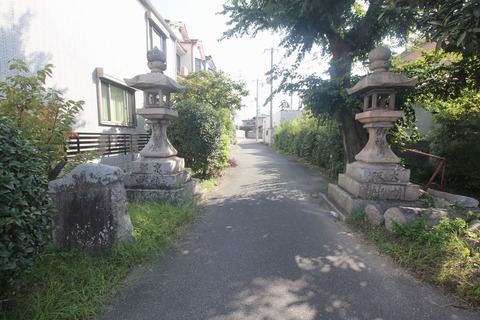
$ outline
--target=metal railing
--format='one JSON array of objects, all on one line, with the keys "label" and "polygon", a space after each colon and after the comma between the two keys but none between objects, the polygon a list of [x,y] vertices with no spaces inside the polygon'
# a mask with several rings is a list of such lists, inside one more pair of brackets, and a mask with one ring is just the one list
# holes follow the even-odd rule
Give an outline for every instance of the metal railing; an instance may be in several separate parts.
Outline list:
[{"label": "metal railing", "polygon": [[440,188],[443,189],[444,185],[445,168],[446,164],[446,160],[445,158],[430,154],[414,149],[403,148],[405,151],[421,155],[440,160],[439,164],[428,182],[422,189],[425,190],[429,188],[440,171],[441,170],[442,171],[441,176],[441,183]]},{"label": "metal railing", "polygon": [[67,153],[69,158],[77,154],[91,152],[95,152],[97,156],[115,155],[126,154],[133,152],[139,152],[148,142],[150,135],[148,134],[117,134],[95,133],[72,133],[68,142],[68,148]]}]

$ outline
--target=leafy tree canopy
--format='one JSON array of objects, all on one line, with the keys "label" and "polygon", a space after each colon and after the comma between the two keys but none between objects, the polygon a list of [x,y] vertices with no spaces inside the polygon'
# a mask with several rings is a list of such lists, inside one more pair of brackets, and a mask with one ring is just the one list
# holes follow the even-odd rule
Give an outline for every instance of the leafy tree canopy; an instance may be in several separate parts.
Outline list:
[{"label": "leafy tree canopy", "polygon": [[223,33],[223,38],[228,38],[239,35],[249,35],[254,36],[261,31],[268,31],[277,32],[284,35],[280,45],[288,49],[288,54],[292,54],[298,51],[300,60],[312,49],[314,45],[318,45],[323,49],[323,53],[332,55],[332,63],[341,63],[330,70],[332,78],[337,75],[336,70],[345,72],[349,72],[352,59],[364,57],[379,41],[388,36],[403,38],[413,29],[412,22],[401,17],[394,19],[390,18],[388,24],[383,20],[378,20],[379,10],[386,10],[386,0],[365,1],[345,0],[245,0],[231,0],[224,3],[222,14],[228,15],[230,19],[227,24],[232,27]]},{"label": "leafy tree canopy", "polygon": [[437,49],[443,49],[448,52],[459,52],[466,56],[479,55],[480,45],[480,3],[476,0],[392,0],[380,17],[388,22],[391,15],[395,12],[399,14],[413,16],[418,16],[418,26],[421,33],[425,36],[427,40],[437,42]]},{"label": "leafy tree canopy", "polygon": [[[353,115],[358,109],[358,104],[343,93],[344,89],[353,85],[350,76],[353,62],[365,60],[368,52],[386,38],[407,39],[408,34],[415,29],[415,16],[391,15],[387,6],[392,0],[269,0],[229,0],[224,4],[222,14],[229,16],[230,29],[224,32],[223,38],[247,35],[255,36],[259,31],[272,31],[283,35],[280,45],[287,49],[287,55],[298,54],[297,65],[314,46],[319,46],[323,54],[331,57],[329,70],[330,80],[325,81],[313,75],[299,79],[289,71],[283,73],[283,90],[304,90],[301,94],[308,99],[304,105],[316,108],[314,114],[327,113],[341,122],[342,138],[347,162],[355,161],[354,156],[363,148],[367,139],[366,134],[360,123],[355,121]],[[388,22],[384,19],[378,19],[380,12],[384,12],[389,18]],[[296,83],[287,80],[288,77],[295,78]],[[317,106],[314,102],[321,102]]]},{"label": "leafy tree canopy", "polygon": [[204,103],[209,105],[216,110],[224,109],[233,111],[242,109],[243,107],[242,97],[248,96],[245,83],[237,81],[235,81],[222,72],[212,73],[202,71],[190,73],[184,80],[178,81],[182,84],[187,86],[186,92],[175,96],[174,102],[177,102],[185,100],[193,100],[199,103]]}]

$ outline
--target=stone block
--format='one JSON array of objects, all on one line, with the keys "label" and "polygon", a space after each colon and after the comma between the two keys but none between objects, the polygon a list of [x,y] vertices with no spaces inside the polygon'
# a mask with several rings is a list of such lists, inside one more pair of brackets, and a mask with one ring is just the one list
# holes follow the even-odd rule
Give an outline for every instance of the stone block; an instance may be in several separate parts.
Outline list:
[{"label": "stone block", "polygon": [[138,160],[132,162],[132,173],[151,174],[169,174],[181,172],[184,170],[184,159],[179,157],[173,156],[175,157],[161,158],[142,158]]},{"label": "stone block", "polygon": [[346,174],[356,180],[362,182],[387,183],[408,183],[410,179],[410,170],[402,167],[396,164],[373,164],[357,161],[346,165]]},{"label": "stone block", "polygon": [[[354,179],[349,176],[343,174],[339,174],[338,185],[350,193],[355,196],[363,199],[374,200],[405,200],[405,193],[407,184],[393,183],[382,183],[364,182],[360,182]],[[418,191],[417,193],[417,200],[418,198]]]},{"label": "stone block", "polygon": [[180,188],[168,190],[156,189],[127,189],[127,195],[129,200],[134,201],[154,201],[163,202],[176,203],[184,201],[193,201],[200,197],[202,193],[197,192],[198,186],[198,179],[192,179],[180,187]]},{"label": "stone block", "polygon": [[473,198],[465,196],[453,194],[432,189],[427,189],[427,192],[436,197],[442,198],[453,204],[455,204],[465,208],[478,208],[479,204],[479,201]]},{"label": "stone block", "polygon": [[375,204],[368,204],[365,208],[365,210],[367,217],[368,222],[373,226],[380,226],[384,221],[384,219],[383,215],[385,210],[384,209],[381,205]]},{"label": "stone block", "polygon": [[397,207],[392,207],[385,211],[384,216],[386,229],[392,232],[396,224],[405,224],[407,221],[405,216],[401,209]]},{"label": "stone block", "polygon": [[402,200],[411,201],[416,201],[419,199],[420,191],[420,186],[413,184],[409,183],[406,187],[405,185],[404,199]]},{"label": "stone block", "polygon": [[356,197],[344,190],[336,184],[328,184],[328,194],[332,199],[336,203],[345,211],[350,214],[354,212],[359,210],[363,210],[369,202],[366,200],[360,199]]},{"label": "stone block", "polygon": [[130,173],[125,176],[125,185],[127,189],[137,189],[141,188],[146,189],[162,189],[164,190],[177,189],[181,187],[191,179],[191,170],[185,170],[182,172],[170,174],[157,174],[153,173],[149,174],[145,173]]},{"label": "stone block", "polygon": [[108,250],[121,241],[133,238],[133,227],[128,214],[126,193],[124,185],[124,174],[120,168],[99,164],[86,163],[79,166],[63,178],[49,183],[49,194],[53,204],[56,208],[58,213],[54,219],[54,243],[67,248],[80,247],[95,253],[101,253]]}]

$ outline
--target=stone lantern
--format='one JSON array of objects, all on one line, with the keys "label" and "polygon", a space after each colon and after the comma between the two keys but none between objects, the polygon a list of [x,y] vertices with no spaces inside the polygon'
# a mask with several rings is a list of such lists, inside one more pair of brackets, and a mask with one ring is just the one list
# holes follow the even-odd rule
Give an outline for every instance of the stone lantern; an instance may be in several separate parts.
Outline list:
[{"label": "stone lantern", "polygon": [[124,79],[129,86],[143,91],[144,97],[144,107],[137,110],[138,114],[146,119],[146,123],[151,126],[152,134],[146,146],[141,150],[139,159],[132,162],[132,172],[125,177],[125,184],[129,198],[137,200],[165,200],[174,202],[183,197],[193,194],[197,181],[191,178],[190,170],[184,168],[184,159],[177,156],[177,151],[168,140],[167,129],[171,122],[178,117],[178,112],[171,109],[170,101],[171,93],[181,93],[186,89],[162,72],[166,70],[166,55],[156,47],[147,52],[148,67],[151,71],[150,73],[138,75],[131,79]]},{"label": "stone lantern", "polygon": [[364,98],[363,112],[356,115],[355,119],[364,124],[364,128],[368,131],[369,139],[362,151],[355,156],[356,161],[347,165],[346,174],[339,174],[338,185],[329,184],[329,195],[349,213],[362,208],[372,199],[379,200],[413,201],[418,200],[419,187],[409,183],[410,171],[399,165],[400,160],[389,147],[386,138],[387,133],[396,120],[404,116],[404,112],[395,108],[395,97],[398,89],[412,87],[417,83],[417,78],[409,78],[404,75],[389,72],[391,54],[389,48],[379,47],[369,52],[369,67],[372,72],[351,88],[345,90],[350,94],[362,94]]}]

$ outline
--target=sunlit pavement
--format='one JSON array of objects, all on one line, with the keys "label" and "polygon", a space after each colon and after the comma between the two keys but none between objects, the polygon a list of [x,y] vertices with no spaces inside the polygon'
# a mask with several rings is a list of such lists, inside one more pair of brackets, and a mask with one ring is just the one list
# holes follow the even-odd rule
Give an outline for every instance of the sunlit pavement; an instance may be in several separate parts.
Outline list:
[{"label": "sunlit pavement", "polygon": [[364,244],[340,221],[333,217],[331,210],[320,194],[325,193],[328,182],[315,172],[287,157],[277,154],[268,147],[247,138],[234,145],[231,155],[239,165],[227,171],[216,191],[209,198],[200,216],[187,231],[184,240],[164,256],[136,269],[130,277],[127,287],[117,296],[101,319],[358,319],[479,319],[479,315],[467,310],[455,308],[438,290],[417,282],[385,257],[379,255],[375,249]]}]

